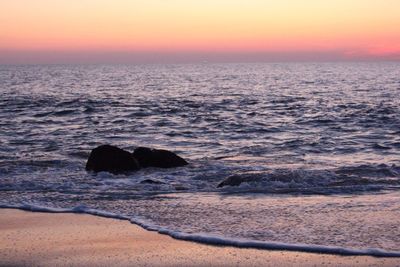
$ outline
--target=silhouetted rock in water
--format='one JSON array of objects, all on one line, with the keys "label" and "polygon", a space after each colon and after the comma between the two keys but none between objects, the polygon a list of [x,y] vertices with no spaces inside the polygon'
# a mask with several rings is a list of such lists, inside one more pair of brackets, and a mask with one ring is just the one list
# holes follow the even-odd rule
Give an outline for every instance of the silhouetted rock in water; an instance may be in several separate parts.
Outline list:
[{"label": "silhouetted rock in water", "polygon": [[261,177],[256,175],[233,175],[231,176],[230,176],[221,182],[219,183],[217,187],[220,188],[226,186],[238,186],[244,182],[252,182],[261,180]]},{"label": "silhouetted rock in water", "polygon": [[139,147],[134,150],[133,155],[138,161],[140,166],[144,168],[148,167],[169,168],[183,166],[189,164],[185,160],[174,153],[166,150],[155,149],[151,149],[146,147]]},{"label": "silhouetted rock in water", "polygon": [[140,168],[137,160],[133,157],[131,153],[117,147],[109,145],[101,145],[91,151],[88,160],[86,164],[86,170],[91,170],[96,172],[105,171],[110,172],[115,174],[125,172],[137,170]]},{"label": "silhouetted rock in water", "polygon": [[176,185],[174,186],[175,190],[179,191],[183,191],[188,190],[188,188],[182,185]]},{"label": "silhouetted rock in water", "polygon": [[[138,169],[143,168],[150,167],[169,168],[183,166],[188,164],[185,160],[174,153],[166,150],[152,149],[144,147],[139,147],[132,153],[111,145],[101,145],[91,151],[86,166],[86,170],[89,170],[97,172],[104,171],[110,172],[115,174],[138,170]],[[141,182],[142,183],[163,183],[161,182],[148,179]]]},{"label": "silhouetted rock in water", "polygon": [[148,179],[144,179],[146,180],[143,180],[139,183],[142,184],[165,184],[164,182],[156,180]]},{"label": "silhouetted rock in water", "polygon": [[239,176],[235,175],[227,178],[218,184],[218,188],[226,186],[238,186],[243,182],[243,178]]}]

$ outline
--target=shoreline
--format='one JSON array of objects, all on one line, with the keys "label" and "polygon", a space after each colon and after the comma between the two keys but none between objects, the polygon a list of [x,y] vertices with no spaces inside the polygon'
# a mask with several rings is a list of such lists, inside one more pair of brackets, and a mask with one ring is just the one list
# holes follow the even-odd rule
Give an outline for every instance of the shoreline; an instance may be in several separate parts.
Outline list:
[{"label": "shoreline", "polygon": [[214,246],[224,246],[238,248],[243,248],[276,251],[287,251],[322,254],[342,256],[367,256],[385,258],[400,258],[400,252],[396,251],[388,251],[377,248],[370,248],[360,249],[336,246],[330,246],[309,244],[293,243],[267,242],[263,241],[229,238],[225,238],[220,236],[201,234],[184,233],[172,231],[165,228],[155,226],[142,221],[142,220],[99,210],[88,208],[84,206],[79,206],[72,208],[52,208],[25,204],[21,206],[15,205],[0,205],[0,209],[15,209],[30,212],[37,212],[55,214],[83,214],[106,218],[126,221],[139,227],[144,230],[168,236],[176,240],[185,241]]},{"label": "shoreline", "polygon": [[18,209],[0,208],[0,266],[28,266],[32,265],[49,266],[59,265],[88,266],[104,266],[108,265],[129,266],[240,266],[308,266],[312,265],[357,266],[377,265],[382,266],[398,266],[398,258],[383,258],[368,256],[348,256],[279,250],[273,250],[212,245],[175,239],[170,236],[147,230],[126,220],[107,218],[88,214],[66,213],[34,212]]}]

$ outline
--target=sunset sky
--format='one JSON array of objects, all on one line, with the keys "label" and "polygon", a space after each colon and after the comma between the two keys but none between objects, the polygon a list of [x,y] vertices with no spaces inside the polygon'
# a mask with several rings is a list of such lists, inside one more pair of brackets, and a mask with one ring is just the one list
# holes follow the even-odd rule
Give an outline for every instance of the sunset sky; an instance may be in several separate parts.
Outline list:
[{"label": "sunset sky", "polygon": [[400,0],[394,0],[249,0],[140,0],[0,0],[0,63],[131,62],[151,62],[242,61],[301,61],[305,60],[318,61],[343,60],[400,60]]}]

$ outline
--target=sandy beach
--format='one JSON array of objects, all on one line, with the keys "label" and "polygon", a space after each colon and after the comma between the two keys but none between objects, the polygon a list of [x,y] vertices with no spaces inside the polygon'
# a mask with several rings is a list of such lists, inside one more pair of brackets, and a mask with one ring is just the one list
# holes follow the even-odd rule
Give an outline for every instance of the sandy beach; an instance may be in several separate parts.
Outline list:
[{"label": "sandy beach", "polygon": [[346,256],[280,251],[274,251],[213,246],[184,241],[176,240],[168,236],[145,230],[138,226],[126,221],[105,218],[82,214],[58,214],[31,212],[9,209],[0,209],[0,266],[7,266],[400,266],[398,258],[378,258],[363,256]]}]

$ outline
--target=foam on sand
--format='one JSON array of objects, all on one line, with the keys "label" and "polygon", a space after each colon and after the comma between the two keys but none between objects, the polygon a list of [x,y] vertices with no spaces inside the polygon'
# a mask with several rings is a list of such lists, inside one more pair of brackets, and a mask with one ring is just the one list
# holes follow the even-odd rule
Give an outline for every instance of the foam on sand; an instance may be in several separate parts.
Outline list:
[{"label": "foam on sand", "polygon": [[30,204],[14,205],[0,204],[0,208],[12,208],[39,212],[62,213],[84,213],[103,217],[127,220],[142,227],[147,230],[152,231],[157,231],[158,233],[168,235],[176,239],[184,240],[208,244],[224,246],[230,246],[244,248],[252,248],[274,250],[282,250],[306,252],[343,255],[354,256],[396,257],[400,257],[400,251],[390,251],[374,248],[358,249],[335,246],[329,246],[306,244],[292,244],[273,242],[256,241],[223,237],[219,236],[203,234],[191,234],[174,231],[148,223],[140,218],[131,218],[113,213],[98,210],[82,206],[78,206],[70,209],[64,208],[53,208]]}]

